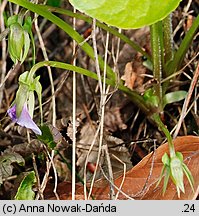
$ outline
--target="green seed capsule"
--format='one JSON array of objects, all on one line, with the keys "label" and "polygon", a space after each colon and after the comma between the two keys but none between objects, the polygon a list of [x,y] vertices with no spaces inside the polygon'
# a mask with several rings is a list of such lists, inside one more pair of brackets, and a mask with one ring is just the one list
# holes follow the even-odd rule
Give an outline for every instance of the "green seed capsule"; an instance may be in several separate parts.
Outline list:
[{"label": "green seed capsule", "polygon": [[[185,188],[184,190],[183,174],[183,170],[181,156],[180,158],[176,155],[175,157],[171,158],[170,166],[171,170],[171,174],[174,182],[178,190],[179,188],[184,194]],[[178,191],[178,195],[179,197],[179,193]]]},{"label": "green seed capsule", "polygon": [[9,51],[11,58],[14,62],[15,64],[18,59],[20,61],[23,54],[24,38],[24,31],[22,27],[19,23],[15,23],[10,26],[10,31],[8,41],[8,45]]}]

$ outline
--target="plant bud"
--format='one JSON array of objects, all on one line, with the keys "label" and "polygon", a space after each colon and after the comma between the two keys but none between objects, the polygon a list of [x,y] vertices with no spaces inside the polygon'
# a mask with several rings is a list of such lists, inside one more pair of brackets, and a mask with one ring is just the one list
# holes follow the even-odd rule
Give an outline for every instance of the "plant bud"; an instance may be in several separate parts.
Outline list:
[{"label": "plant bud", "polygon": [[8,43],[8,48],[10,56],[14,63],[15,63],[18,61],[22,62],[20,63],[22,64],[25,60],[26,56],[27,57],[30,46],[30,38],[32,22],[31,21],[31,17],[27,17],[24,22],[24,26],[22,23],[22,20],[16,15],[9,17],[7,24],[10,30],[9,32]]},{"label": "plant bud", "polygon": [[16,63],[18,59],[20,61],[22,56],[24,43],[24,31],[22,27],[19,23],[15,23],[10,26],[10,31],[8,41],[8,47],[11,58],[14,61],[12,62]]}]

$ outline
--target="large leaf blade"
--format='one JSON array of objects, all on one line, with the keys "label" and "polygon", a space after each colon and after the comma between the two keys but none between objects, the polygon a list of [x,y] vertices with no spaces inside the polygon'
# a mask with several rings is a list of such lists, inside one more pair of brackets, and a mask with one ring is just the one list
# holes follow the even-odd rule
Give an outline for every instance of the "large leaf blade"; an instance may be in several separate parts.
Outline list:
[{"label": "large leaf blade", "polygon": [[150,25],[165,18],[171,12],[176,9],[181,0],[161,0],[157,1],[149,0],[124,0],[126,1],[120,0],[80,0],[82,1],[76,0],[69,0],[72,5],[77,9],[87,14],[92,17],[97,19],[110,25],[126,29],[133,28],[138,28],[142,27],[146,25]]}]

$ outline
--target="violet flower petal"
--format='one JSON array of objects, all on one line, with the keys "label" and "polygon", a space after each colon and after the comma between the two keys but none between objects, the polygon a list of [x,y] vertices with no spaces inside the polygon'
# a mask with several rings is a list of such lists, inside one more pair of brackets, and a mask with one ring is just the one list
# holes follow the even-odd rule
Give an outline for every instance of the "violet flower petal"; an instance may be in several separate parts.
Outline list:
[{"label": "violet flower petal", "polygon": [[9,109],[8,110],[7,112],[9,116],[13,122],[17,122],[16,109],[16,104],[14,105]]},{"label": "violet flower petal", "polygon": [[19,118],[17,118],[16,113],[16,104],[7,111],[9,115],[13,122],[15,122],[21,126],[24,127],[28,128],[34,131],[34,133],[40,135],[42,134],[40,129],[39,128],[34,122],[31,117],[28,111],[26,103],[25,103],[22,110],[21,114]]}]

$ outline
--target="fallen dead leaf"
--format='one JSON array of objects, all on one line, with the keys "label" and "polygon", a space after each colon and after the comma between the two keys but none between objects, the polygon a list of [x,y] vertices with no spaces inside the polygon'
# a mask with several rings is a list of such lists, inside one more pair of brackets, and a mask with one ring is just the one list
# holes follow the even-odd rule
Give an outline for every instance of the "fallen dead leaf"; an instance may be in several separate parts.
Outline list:
[{"label": "fallen dead leaf", "polygon": [[[170,180],[164,197],[162,194],[162,186],[163,182],[156,188],[156,184],[159,178],[161,171],[163,165],[162,164],[161,159],[164,153],[168,151],[168,145],[167,143],[160,146],[155,152],[156,153],[151,153],[145,157],[134,167],[126,173],[125,178],[123,185],[121,189],[124,193],[119,193],[118,199],[128,199],[124,194],[135,199],[165,200],[177,200],[179,199],[174,185]],[[189,200],[196,199],[198,194],[199,180],[199,137],[191,136],[184,136],[176,138],[173,142],[175,146],[176,151],[181,151],[184,157],[184,161],[192,173],[194,180],[194,187],[195,191],[193,192],[190,186],[186,177],[184,178],[185,190],[185,194],[181,193],[180,200]],[[110,190],[109,185],[106,181],[102,180],[100,182],[96,183],[93,189],[93,194],[94,198],[98,200],[109,199]],[[60,199],[71,199],[71,190],[67,189],[71,188],[70,183],[63,183],[58,186],[58,193],[60,193]],[[77,185],[76,192],[76,199],[84,199],[83,186]],[[114,184],[119,188],[122,181],[123,175],[115,179]],[[51,196],[50,199],[54,199],[56,197]],[[117,193],[117,190],[114,191]]]},{"label": "fallen dead leaf", "polygon": [[133,71],[132,64],[131,62],[128,62],[125,67],[124,74],[121,78],[121,79],[125,81],[125,84],[123,84],[129,88],[129,89],[133,90],[135,82],[137,78],[137,74]]},{"label": "fallen dead leaf", "polygon": [[128,62],[125,67],[124,74],[121,78],[123,81],[124,79],[124,85],[128,87],[128,88],[132,90],[135,89],[140,92],[146,91],[144,90],[145,83],[143,87],[144,79],[145,75],[147,71],[147,69],[143,64],[143,62],[141,54],[137,54],[132,62]]}]

